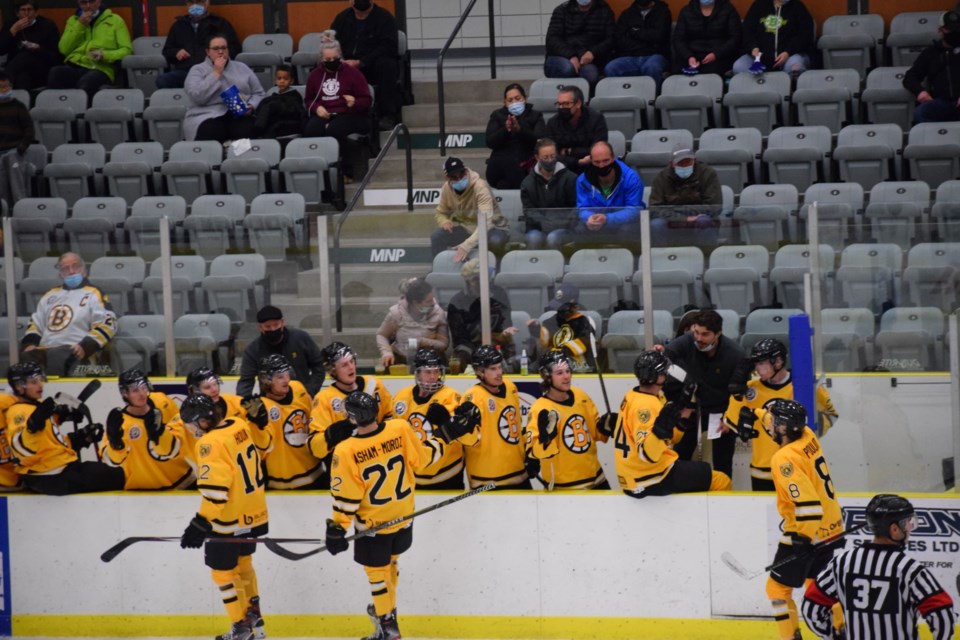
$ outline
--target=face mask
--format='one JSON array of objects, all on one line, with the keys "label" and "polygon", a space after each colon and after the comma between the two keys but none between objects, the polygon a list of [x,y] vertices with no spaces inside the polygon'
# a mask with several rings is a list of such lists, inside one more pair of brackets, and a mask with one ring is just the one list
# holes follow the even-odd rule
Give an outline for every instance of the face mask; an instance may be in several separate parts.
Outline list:
[{"label": "face mask", "polygon": [[591,166],[591,169],[594,174],[600,177],[604,177],[608,175],[612,172],[614,167],[614,163],[609,164],[609,165],[602,167]]},{"label": "face mask", "polygon": [[960,46],[960,32],[946,32],[943,36],[943,40],[948,46],[952,47],[956,47]]},{"label": "face mask", "polygon": [[706,346],[701,348],[698,343],[694,342],[695,347],[696,346],[697,350],[703,353],[707,353],[715,349],[717,345],[717,341]]},{"label": "face mask", "polygon": [[691,177],[693,173],[694,167],[692,166],[686,167],[674,166],[675,173],[679,179],[686,179]]},{"label": "face mask", "polygon": [[512,115],[518,117],[524,113],[525,109],[525,103],[526,102],[522,101],[512,103],[507,106],[508,112]]},{"label": "face mask", "polygon": [[577,0],[579,6],[584,7],[589,5],[593,1],[591,0]]},{"label": "face mask", "polygon": [[198,18],[203,16],[206,12],[205,6],[201,4],[191,4],[188,8],[188,14],[192,17]]},{"label": "face mask", "polygon": [[460,179],[454,182],[450,183],[453,189],[458,192],[463,192],[467,187],[469,183],[469,176],[465,175]]},{"label": "face mask", "polygon": [[371,0],[354,0],[353,7],[355,9],[362,12],[368,10],[371,6]]},{"label": "face mask", "polygon": [[551,160],[549,161],[540,161],[540,165],[542,169],[548,172],[552,172],[555,170],[558,160]]},{"label": "face mask", "polygon": [[6,101],[12,99],[13,95],[12,89],[11,91],[0,93],[0,101]]},{"label": "face mask", "polygon": [[567,107],[557,108],[557,113],[562,120],[569,120],[573,117],[572,109]]},{"label": "face mask", "polygon": [[277,329],[263,332],[262,335],[267,343],[275,345],[280,343],[284,339],[285,333],[285,329],[283,328]]},{"label": "face mask", "polygon": [[341,59],[329,61],[324,61],[323,65],[327,70],[332,71],[336,71],[340,68],[341,64]]},{"label": "face mask", "polygon": [[63,277],[64,286],[69,289],[76,289],[82,284],[84,276],[80,273],[78,273]]},{"label": "face mask", "polygon": [[424,316],[428,315],[432,310],[434,308],[431,306],[417,306],[417,309],[420,314]]},{"label": "face mask", "polygon": [[713,5],[715,0],[699,0],[700,4],[703,6],[709,6]]}]

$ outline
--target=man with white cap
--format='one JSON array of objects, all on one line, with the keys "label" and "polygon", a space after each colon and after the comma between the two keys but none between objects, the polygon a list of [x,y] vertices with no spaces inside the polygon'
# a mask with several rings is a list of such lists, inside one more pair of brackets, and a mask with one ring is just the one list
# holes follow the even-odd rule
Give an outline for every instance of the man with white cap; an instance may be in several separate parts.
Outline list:
[{"label": "man with white cap", "polygon": [[722,201],[721,185],[715,170],[703,162],[697,161],[692,146],[680,143],[674,147],[670,164],[659,173],[652,182],[650,197],[652,238],[655,244],[675,244],[688,242],[679,239],[673,231],[668,237],[666,228],[692,228],[696,230],[695,244],[708,244],[710,240],[709,233],[715,239],[715,218],[719,214]]},{"label": "man with white cap", "polygon": [[487,215],[488,248],[495,253],[501,253],[509,237],[507,220],[503,217],[487,182],[476,172],[466,167],[460,158],[451,156],[446,159],[443,170],[446,179],[442,187],[435,216],[439,227],[431,235],[431,249],[434,256],[449,248],[456,249],[456,262],[464,262],[479,243],[478,212],[482,209]]}]

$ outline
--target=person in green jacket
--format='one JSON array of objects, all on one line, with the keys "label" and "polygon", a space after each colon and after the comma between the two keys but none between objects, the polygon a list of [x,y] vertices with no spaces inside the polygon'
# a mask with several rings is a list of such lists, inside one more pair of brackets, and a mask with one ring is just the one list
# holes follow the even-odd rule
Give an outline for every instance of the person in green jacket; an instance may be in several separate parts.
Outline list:
[{"label": "person in green jacket", "polygon": [[132,44],[127,26],[121,17],[110,10],[101,8],[102,0],[78,0],[79,9],[76,14],[68,19],[59,43],[59,50],[65,59],[65,64],[51,68],[48,75],[47,86],[54,89],[77,88],[83,89],[91,96],[104,85],[113,83],[120,59],[132,53]]}]

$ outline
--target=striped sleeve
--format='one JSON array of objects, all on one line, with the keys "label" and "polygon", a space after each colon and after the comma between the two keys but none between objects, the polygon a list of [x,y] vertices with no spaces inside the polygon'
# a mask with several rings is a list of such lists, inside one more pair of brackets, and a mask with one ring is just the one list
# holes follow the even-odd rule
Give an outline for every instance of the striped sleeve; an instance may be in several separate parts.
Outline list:
[{"label": "striped sleeve", "polygon": [[836,594],[836,588],[832,572],[833,564],[831,562],[809,585],[804,595],[801,611],[804,619],[812,631],[820,638],[827,640],[833,637],[832,612],[832,605],[838,601]]},{"label": "striped sleeve", "polygon": [[911,596],[917,600],[917,609],[927,622],[934,640],[948,640],[954,637],[954,629],[956,618],[951,597],[943,589],[926,567],[920,567],[910,586]]}]

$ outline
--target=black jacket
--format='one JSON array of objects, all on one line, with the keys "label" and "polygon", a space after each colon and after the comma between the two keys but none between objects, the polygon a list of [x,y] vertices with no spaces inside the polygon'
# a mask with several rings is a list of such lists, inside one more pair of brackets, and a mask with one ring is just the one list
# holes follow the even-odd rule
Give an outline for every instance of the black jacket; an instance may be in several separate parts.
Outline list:
[{"label": "black jacket", "polygon": [[[698,385],[696,393],[700,407],[710,413],[721,413],[726,410],[729,400],[728,384],[735,368],[745,356],[743,348],[735,341],[721,334],[713,358],[701,352],[696,348],[692,333],[688,333],[669,342],[665,347],[665,352],[672,362],[677,364],[687,372],[689,380],[695,381]],[[669,399],[676,399],[675,395],[681,385],[669,377],[665,392]]]},{"label": "black jacket", "polygon": [[521,130],[510,133],[506,131],[506,121],[509,113],[506,107],[502,107],[492,112],[489,119],[486,130],[486,145],[492,149],[494,154],[509,154],[520,160],[529,159],[533,154],[536,141],[544,136],[545,124],[541,113],[535,110],[531,105],[527,104],[524,112],[518,119]]},{"label": "black jacket", "polygon": [[[591,110],[588,106],[583,106],[580,118],[575,125],[570,121],[561,119],[559,115],[552,116],[548,121],[546,127],[546,135],[556,143],[558,158],[568,169],[578,174],[583,171],[579,164],[579,159],[590,154],[590,148],[595,142],[608,140],[608,129],[603,113]],[[567,148],[571,149],[570,153],[563,153]]]},{"label": "black jacket", "polygon": [[377,58],[384,57],[396,58],[398,54],[398,26],[395,18],[389,11],[375,4],[370,14],[362,21],[357,20],[352,8],[347,8],[336,16],[331,26],[336,32],[336,37],[341,46],[344,59],[360,59],[361,68],[373,66]]},{"label": "black jacket", "polygon": [[[14,35],[10,33],[10,25],[4,25],[0,34],[0,55],[7,55],[9,64],[15,56],[22,54],[34,56],[43,61],[48,67],[62,63],[62,57],[59,52],[60,33],[55,23],[51,20],[41,16],[37,16],[35,23]],[[32,50],[24,49],[20,46],[24,40],[38,44],[40,49]],[[43,78],[39,85],[44,85],[47,78]]]},{"label": "black jacket", "polygon": [[257,364],[260,359],[272,354],[282,354],[293,368],[295,374],[293,378],[304,384],[307,391],[313,397],[320,389],[325,377],[321,351],[311,336],[301,329],[286,327],[286,338],[278,345],[268,344],[261,336],[251,342],[244,351],[236,391],[237,395],[246,396],[252,394],[257,374]]},{"label": "black jacket", "polygon": [[791,55],[798,54],[812,55],[815,43],[814,20],[801,0],[792,0],[781,6],[779,15],[782,25],[776,35],[765,27],[765,23],[776,24],[777,12],[773,0],[754,0],[743,21],[743,53],[750,53],[754,47],[759,48],[762,54],[761,62],[771,69],[777,53],[786,52]]},{"label": "black jacket", "polygon": [[291,89],[283,93],[274,93],[264,98],[256,108],[255,127],[260,131],[267,131],[273,125],[283,122],[299,122],[301,127],[306,124],[308,117],[301,92]]},{"label": "black jacket", "polygon": [[960,98],[960,54],[943,46],[942,42],[937,42],[922,51],[905,74],[903,81],[903,86],[912,93],[916,95],[925,90],[936,99],[955,100]]},{"label": "black jacket", "polygon": [[720,62],[719,66],[729,69],[741,50],[742,28],[740,18],[735,7],[727,0],[716,0],[712,13],[709,17],[702,14],[699,0],[691,0],[679,13],[673,37],[674,52],[677,62],[685,67],[690,57],[701,58],[708,53],[714,53]]},{"label": "black jacket", "polygon": [[565,58],[578,57],[589,51],[593,53],[596,65],[601,66],[610,58],[613,48],[613,39],[615,27],[615,17],[613,12],[604,0],[597,0],[587,12],[581,11],[576,0],[567,0],[555,8],[551,16],[546,35],[546,56],[561,56]]},{"label": "black jacket", "polygon": [[549,181],[539,173],[537,164],[523,180],[520,187],[520,193],[525,223],[525,231],[539,230],[546,234],[558,229],[573,230],[578,223],[578,212],[576,208],[576,192],[577,174],[558,164]]},{"label": "black jacket", "polygon": [[[206,44],[209,37],[215,34],[223,34],[226,38],[229,50],[230,58],[234,59],[242,50],[241,44],[232,25],[224,18],[215,14],[208,13],[197,22],[195,30],[193,20],[189,15],[177,17],[171,26],[162,51],[164,57],[172,69],[188,71],[193,65],[203,62],[206,58]],[[188,51],[191,56],[181,61],[177,61],[176,54],[181,49]]]},{"label": "black jacket", "polygon": [[616,25],[614,41],[614,53],[612,57],[663,55],[669,62],[670,56],[670,39],[672,23],[672,15],[669,6],[664,2],[657,0],[645,16],[639,6],[635,3],[628,7],[620,16]]}]

